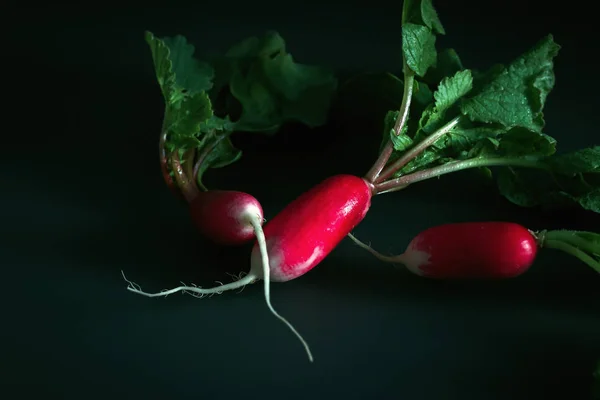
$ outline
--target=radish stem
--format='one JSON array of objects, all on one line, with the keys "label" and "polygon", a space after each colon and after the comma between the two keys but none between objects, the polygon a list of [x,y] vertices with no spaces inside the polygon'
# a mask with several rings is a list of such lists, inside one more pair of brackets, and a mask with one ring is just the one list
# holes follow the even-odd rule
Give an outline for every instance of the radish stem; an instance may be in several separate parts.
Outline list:
[{"label": "radish stem", "polygon": [[[552,248],[565,252],[578,258],[600,274],[600,262],[595,259],[592,255],[600,256],[600,244],[591,240],[587,240],[578,234],[595,235],[589,232],[562,230],[547,231],[545,230],[538,233],[533,233],[536,238],[539,247]],[[599,237],[600,235],[594,234]]]},{"label": "radish stem", "polygon": [[[402,131],[407,121],[412,98],[414,82],[414,74],[406,64],[404,59],[404,86],[403,97],[399,112],[399,115],[393,129],[395,135],[398,136]],[[365,176],[365,180],[372,183],[376,181],[379,175],[387,163],[394,149],[391,139],[388,139],[378,158],[371,168]]]},{"label": "radish stem", "polygon": [[476,158],[459,161],[450,162],[440,166],[415,172],[398,178],[375,184],[375,194],[381,194],[401,189],[411,184],[436,177],[446,174],[472,168],[496,166],[508,166],[534,168],[547,170],[550,168],[536,159],[495,157],[497,158]]},{"label": "radish stem", "polygon": [[200,168],[205,161],[207,157],[213,150],[217,145],[226,135],[222,135],[216,137],[214,141],[209,145],[205,147],[205,149],[200,153],[196,162],[193,168],[192,173],[189,177],[193,177],[193,179],[201,190],[206,191],[208,190],[204,184],[198,179],[198,175]]},{"label": "radish stem", "polygon": [[402,155],[402,157],[386,168],[375,181],[376,184],[384,181],[391,177],[395,173],[411,161],[426,149],[455,127],[459,122],[461,117],[459,115],[447,123],[442,127],[427,137]]},{"label": "radish stem", "polygon": [[170,159],[171,161],[171,167],[174,173],[176,182],[180,189],[185,199],[190,204],[200,193],[199,189],[188,178],[183,170],[182,166],[179,159],[179,155],[177,150],[172,152]]},{"label": "radish stem", "polygon": [[552,231],[547,231],[543,232],[545,240],[555,240],[562,241],[581,249],[588,253],[595,254],[600,256],[600,244],[596,244],[585,239],[577,235],[580,232],[576,231],[562,230],[554,230]]},{"label": "radish stem", "polygon": [[168,166],[168,155],[165,146],[167,131],[162,131],[159,140],[159,157],[161,169],[165,182],[171,191],[178,197],[183,200],[183,196],[181,191],[177,190],[176,184],[170,174]]},{"label": "radish stem", "polygon": [[194,161],[196,153],[196,149],[189,149],[184,153],[183,157],[184,161],[183,167],[184,165],[184,170],[187,177],[190,180],[193,175],[193,171]]},{"label": "radish stem", "polygon": [[551,240],[546,239],[544,243],[544,247],[563,251],[575,257],[576,257],[599,273],[600,273],[600,262],[597,261],[583,251],[572,245],[568,243],[557,240]]}]

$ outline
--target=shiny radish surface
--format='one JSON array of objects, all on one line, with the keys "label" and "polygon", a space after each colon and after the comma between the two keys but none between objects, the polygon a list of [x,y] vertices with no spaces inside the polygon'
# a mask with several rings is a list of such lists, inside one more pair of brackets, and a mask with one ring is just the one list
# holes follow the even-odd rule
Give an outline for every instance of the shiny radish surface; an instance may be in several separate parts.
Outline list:
[{"label": "shiny radish surface", "polygon": [[[285,282],[305,274],[321,262],[340,242],[343,238],[363,220],[371,205],[371,187],[364,179],[350,175],[336,175],[325,180],[300,196],[286,207],[264,226],[271,269],[271,281]],[[259,247],[255,245],[252,254],[252,264],[253,268],[259,265],[260,261]]]}]

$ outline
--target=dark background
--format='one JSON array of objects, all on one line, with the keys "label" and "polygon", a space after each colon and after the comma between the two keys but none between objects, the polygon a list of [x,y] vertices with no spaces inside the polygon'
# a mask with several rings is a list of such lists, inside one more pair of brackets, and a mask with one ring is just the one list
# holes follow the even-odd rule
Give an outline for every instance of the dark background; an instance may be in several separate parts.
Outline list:
[{"label": "dark background", "polygon": [[[184,208],[164,186],[157,161],[157,143],[163,106],[143,32],[149,29],[159,36],[182,34],[197,46],[197,55],[222,52],[239,40],[272,29],[280,32],[297,61],[330,65],[345,71],[399,71],[401,2],[370,1],[353,3],[281,2],[252,1],[240,6],[226,1],[146,5],[83,3],[79,5],[5,6],[4,99],[8,104],[3,145],[0,244],[4,274],[0,361],[2,389],[31,394],[90,399],[112,397],[195,399],[213,397],[392,399],[589,399],[592,369],[600,354],[600,300],[598,275],[578,261],[551,250],[543,251],[530,271],[518,279],[494,283],[437,282],[420,279],[378,261],[346,240],[314,271],[295,281],[271,286],[274,306],[295,325],[311,345],[316,362],[309,364],[297,339],[265,308],[261,284],[201,301],[185,295],[151,300],[126,291],[120,269],[149,292],[171,287],[182,281],[206,286],[248,268],[250,246],[218,249],[198,236]],[[547,133],[557,138],[561,151],[598,144],[596,123],[600,85],[595,70],[596,37],[592,11],[548,2],[437,1],[435,5],[448,34],[437,43],[455,47],[468,68],[485,68],[496,62],[508,62],[550,32],[563,47],[554,67],[558,80],[546,107]],[[381,134],[338,122],[313,131],[288,127],[275,138],[246,135],[233,138],[244,153],[241,162],[210,173],[208,183],[250,192],[262,202],[268,220],[300,193],[333,173],[364,174],[375,159]],[[418,231],[445,222],[499,219],[517,221],[533,229],[598,229],[600,218],[590,213],[565,211],[550,213],[516,207],[471,173],[466,172],[419,184],[408,190],[375,198],[370,213],[354,233],[383,252],[400,252]]]}]

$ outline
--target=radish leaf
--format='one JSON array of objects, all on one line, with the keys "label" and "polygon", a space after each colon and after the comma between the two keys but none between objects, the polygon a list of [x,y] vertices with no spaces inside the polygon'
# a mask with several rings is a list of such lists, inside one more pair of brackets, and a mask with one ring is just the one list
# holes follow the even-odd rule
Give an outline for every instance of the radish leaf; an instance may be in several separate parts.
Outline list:
[{"label": "radish leaf", "polygon": [[435,65],[437,60],[437,54],[435,47],[436,37],[428,27],[411,23],[407,23],[402,25],[402,49],[407,66],[419,77],[423,77],[429,68]]},{"label": "radish leaf", "polygon": [[596,147],[582,149],[577,151],[556,156],[549,160],[548,160],[554,170],[560,171],[563,174],[568,175],[580,173],[600,173],[600,146],[594,146]]},{"label": "radish leaf", "polygon": [[552,207],[569,205],[574,206],[578,205],[585,209],[600,213],[600,166],[597,159],[593,159],[600,153],[600,147],[595,147],[561,155],[556,155],[540,158],[540,162],[548,166],[548,171],[537,171],[522,169],[501,169],[498,173],[498,185],[501,193],[515,203],[524,206],[540,206]]},{"label": "radish leaf", "polygon": [[154,63],[156,76],[166,101],[170,103],[178,101],[186,95],[192,96],[210,89],[212,86],[212,80],[214,76],[214,71],[210,65],[198,61],[193,56],[195,50],[193,45],[187,43],[187,40],[181,36],[177,36],[173,38],[168,38],[158,39],[150,32],[146,32],[145,37],[146,41],[150,47]]},{"label": "radish leaf", "polygon": [[458,72],[465,69],[458,55],[454,49],[450,48],[438,52],[436,65],[430,68],[422,80],[430,86],[435,87],[445,78],[453,76]]},{"label": "radish leaf", "polygon": [[451,77],[447,77],[442,80],[438,88],[434,94],[436,111],[439,113],[444,111],[449,108],[457,101],[468,93],[472,88],[473,78],[472,80],[471,71],[467,69],[467,70],[460,71]]},{"label": "radish leaf", "polygon": [[216,142],[214,146],[210,152],[208,152],[199,167],[197,174],[197,182],[202,186],[204,186],[202,179],[206,171],[210,168],[221,168],[231,164],[239,160],[242,155],[242,151],[234,147],[228,134],[223,134],[220,136],[215,136],[212,140]]},{"label": "radish leaf", "polygon": [[383,147],[391,138],[395,151],[401,152],[405,150],[412,145],[413,142],[411,138],[406,134],[407,130],[407,126],[406,125],[399,135],[395,135],[394,127],[397,119],[399,115],[399,111],[389,111],[386,116],[384,120],[384,131],[383,140],[381,146]]},{"label": "radish leaf", "polygon": [[422,25],[427,27],[435,33],[444,35],[445,31],[434,7],[433,8],[432,0],[404,0],[404,18],[403,23],[413,23],[418,25]]},{"label": "radish leaf", "polygon": [[[419,120],[418,129],[415,136],[415,140],[419,141],[443,126],[447,122],[446,113],[452,106],[472,89],[472,78],[470,70],[458,71],[454,76],[444,78],[440,83],[437,90],[433,94],[435,102],[430,104],[423,112]],[[444,147],[449,144],[445,144]]]},{"label": "radish leaf", "polygon": [[236,98],[242,107],[241,115],[235,123],[235,130],[274,133],[286,121],[298,121],[310,127],[320,126],[325,123],[333,95],[337,87],[337,79],[329,68],[296,63],[291,55],[286,50],[285,41],[277,32],[269,32],[263,38],[252,37],[241,42],[229,50],[221,64],[229,76],[229,88],[232,96]]},{"label": "radish leaf", "polygon": [[145,38],[150,47],[154,63],[156,76],[165,100],[165,108],[163,124],[163,130],[167,135],[166,147],[171,150],[177,148],[184,151],[190,148],[195,148],[201,146],[200,131],[201,124],[212,117],[212,106],[205,90],[211,87],[211,81],[213,74],[212,68],[206,64],[199,62],[193,58],[194,48],[181,35],[174,38],[157,39],[151,32],[146,32]]},{"label": "radish leaf", "polygon": [[508,128],[517,127],[523,127],[540,133],[544,125],[543,115],[542,111],[547,97],[554,85],[553,59],[558,53],[560,46],[555,43],[551,34],[538,43],[535,47],[517,59],[500,73],[495,72],[492,78],[478,94],[471,98],[464,100],[461,106],[461,111],[473,121],[488,123],[499,123]]}]

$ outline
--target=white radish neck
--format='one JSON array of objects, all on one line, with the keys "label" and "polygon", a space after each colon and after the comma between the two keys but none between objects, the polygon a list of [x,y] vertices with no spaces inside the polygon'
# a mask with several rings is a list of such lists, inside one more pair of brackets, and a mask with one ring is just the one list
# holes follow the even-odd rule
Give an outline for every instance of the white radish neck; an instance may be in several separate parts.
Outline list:
[{"label": "white radish neck", "polygon": [[[271,303],[270,296],[270,269],[268,253],[265,236],[262,228],[263,218],[258,214],[251,214],[246,217],[247,221],[251,224],[255,232],[261,256],[262,276],[264,283],[264,294],[267,305],[272,314],[286,325],[297,337],[304,347],[308,356],[310,362],[314,361],[311,351],[307,343],[297,331],[292,324],[275,311]],[[162,297],[179,292],[188,293],[199,297],[203,297],[207,295],[220,294],[225,291],[238,289],[250,284],[259,279],[259,274],[252,270],[248,275],[233,282],[212,288],[205,289],[197,286],[181,286],[171,289],[155,293],[144,292],[139,285],[127,279],[121,270],[124,279],[128,284],[127,290],[148,297]]]}]

